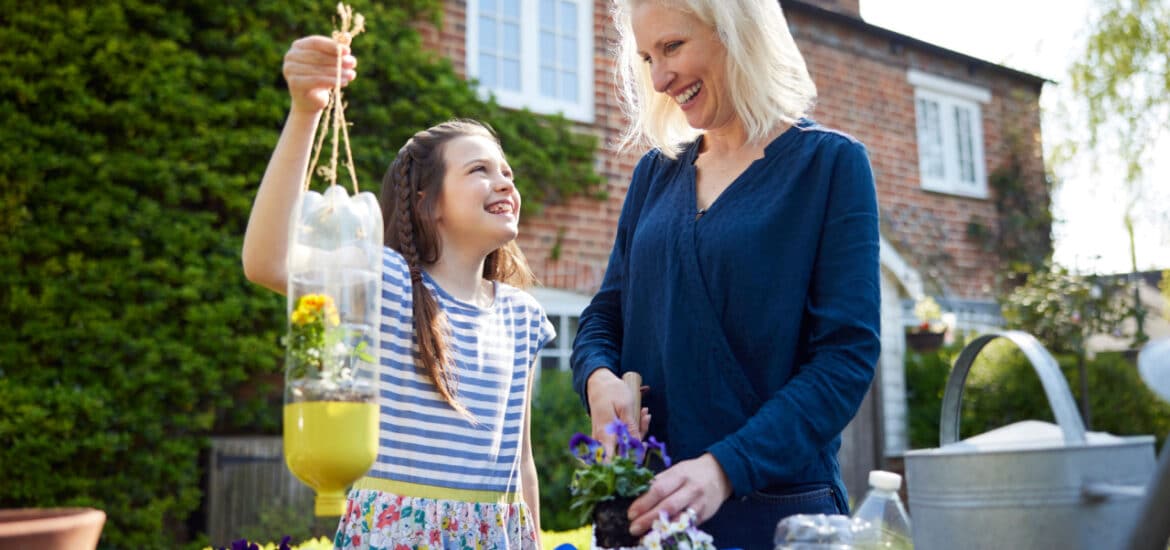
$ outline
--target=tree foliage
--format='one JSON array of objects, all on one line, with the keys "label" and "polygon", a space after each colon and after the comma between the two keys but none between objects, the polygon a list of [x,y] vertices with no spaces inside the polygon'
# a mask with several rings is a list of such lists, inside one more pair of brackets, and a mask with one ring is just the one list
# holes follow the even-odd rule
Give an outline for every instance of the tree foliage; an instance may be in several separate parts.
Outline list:
[{"label": "tree foliage", "polygon": [[[1154,159],[1154,147],[1170,128],[1170,0],[1095,0],[1099,12],[1094,19],[1084,52],[1071,67],[1072,89],[1087,114],[1089,151],[1099,156],[1120,159],[1124,170],[1120,180],[1126,191],[1123,222],[1129,241],[1129,253],[1132,270],[1138,271],[1136,244],[1139,221],[1147,215],[1165,215],[1157,210],[1147,210],[1156,199],[1144,177],[1146,169]],[[1132,312],[1137,323],[1134,345],[1140,345],[1146,337],[1143,331],[1144,309],[1137,298],[1136,289]]]},{"label": "tree foliage", "polygon": [[1100,11],[1089,36],[1084,54],[1071,68],[1073,90],[1083,99],[1088,110],[1089,143],[1093,148],[1113,139],[1126,164],[1126,182],[1136,182],[1141,177],[1143,168],[1150,159],[1147,155],[1150,145],[1167,130],[1170,110],[1170,3],[1165,0],[1096,0]]},{"label": "tree foliage", "polygon": [[1117,330],[1128,312],[1122,302],[1125,285],[1117,279],[1078,275],[1061,266],[1049,263],[1035,273],[1030,274],[1024,284],[1014,289],[1002,302],[1002,313],[1008,328],[1018,329],[1033,335],[1052,351],[1082,355],[1086,353],[1085,343],[1090,335],[1104,333],[1112,333]]},{"label": "tree foliage", "polygon": [[[329,34],[335,4],[308,1],[231,3],[191,0],[167,3],[126,0],[115,3],[40,2],[6,10],[0,29],[0,219],[0,447],[0,507],[92,505],[108,512],[103,548],[175,548],[186,539],[185,522],[201,503],[199,454],[212,430],[276,431],[280,411],[261,402],[232,399],[243,382],[281,371],[284,298],[245,282],[239,263],[241,238],[255,190],[279,132],[289,102],[279,68],[290,41],[305,34]],[[592,168],[595,138],[574,133],[566,119],[505,110],[481,97],[448,63],[423,49],[412,21],[437,17],[438,0],[398,0],[354,5],[366,18],[369,31],[354,42],[363,72],[347,92],[355,161],[363,187],[377,191],[381,173],[410,133],[456,115],[482,118],[499,129],[527,207],[576,194],[595,194],[600,180]]]}]

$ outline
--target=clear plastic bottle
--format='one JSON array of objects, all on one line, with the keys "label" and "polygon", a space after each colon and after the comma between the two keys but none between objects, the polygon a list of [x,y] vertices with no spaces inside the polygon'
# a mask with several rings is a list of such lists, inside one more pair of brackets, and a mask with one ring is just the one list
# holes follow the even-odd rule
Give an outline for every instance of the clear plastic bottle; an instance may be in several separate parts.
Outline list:
[{"label": "clear plastic bottle", "polygon": [[854,514],[853,518],[870,524],[855,539],[855,547],[861,549],[886,549],[907,550],[913,548],[912,531],[909,517],[898,493],[903,478],[897,473],[875,470],[869,473],[869,490]]}]

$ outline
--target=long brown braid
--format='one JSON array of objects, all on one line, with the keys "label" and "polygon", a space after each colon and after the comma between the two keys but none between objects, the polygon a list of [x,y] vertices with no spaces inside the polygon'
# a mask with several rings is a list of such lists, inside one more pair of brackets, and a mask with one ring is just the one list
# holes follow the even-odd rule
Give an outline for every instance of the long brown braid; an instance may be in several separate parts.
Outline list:
[{"label": "long brown braid", "polygon": [[[438,261],[442,247],[434,214],[446,172],[444,145],[453,139],[466,136],[483,136],[499,143],[497,136],[486,124],[470,119],[455,119],[414,134],[400,150],[384,176],[380,196],[384,222],[384,240],[386,245],[402,254],[409,266],[411,279],[414,329],[419,353],[415,364],[430,377],[442,399],[463,415],[470,414],[458,400],[448,340],[449,327],[434,295],[423,283],[422,268]],[[536,281],[523,254],[513,240],[486,256],[483,277],[524,288]]]}]

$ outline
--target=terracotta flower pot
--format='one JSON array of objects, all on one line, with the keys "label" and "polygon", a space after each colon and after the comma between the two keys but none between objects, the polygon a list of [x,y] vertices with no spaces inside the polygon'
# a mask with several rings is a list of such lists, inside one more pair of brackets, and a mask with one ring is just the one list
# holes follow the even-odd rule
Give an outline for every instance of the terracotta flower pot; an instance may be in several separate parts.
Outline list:
[{"label": "terracotta flower pot", "polygon": [[627,515],[629,506],[633,502],[634,498],[616,498],[597,503],[593,512],[594,527],[597,547],[602,548],[624,548],[637,547],[640,540],[629,533],[630,523]]},{"label": "terracotta flower pot", "polygon": [[0,550],[93,550],[97,545],[106,517],[104,511],[88,508],[33,508],[31,509],[8,509],[0,510]]}]

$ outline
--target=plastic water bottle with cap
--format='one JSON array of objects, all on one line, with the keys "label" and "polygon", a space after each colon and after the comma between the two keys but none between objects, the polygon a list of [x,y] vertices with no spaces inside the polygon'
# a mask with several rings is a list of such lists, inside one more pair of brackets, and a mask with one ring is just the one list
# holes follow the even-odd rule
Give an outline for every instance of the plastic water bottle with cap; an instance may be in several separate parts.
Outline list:
[{"label": "plastic water bottle with cap", "polygon": [[913,548],[910,520],[898,492],[902,483],[902,476],[892,472],[874,470],[869,473],[869,490],[852,517],[870,524],[855,539],[855,549],[891,549],[904,550]]}]

